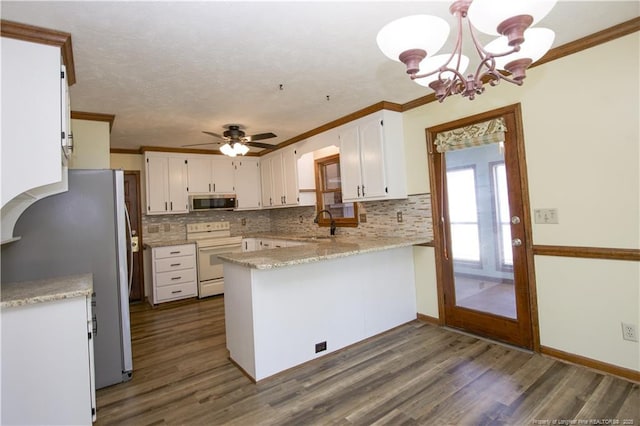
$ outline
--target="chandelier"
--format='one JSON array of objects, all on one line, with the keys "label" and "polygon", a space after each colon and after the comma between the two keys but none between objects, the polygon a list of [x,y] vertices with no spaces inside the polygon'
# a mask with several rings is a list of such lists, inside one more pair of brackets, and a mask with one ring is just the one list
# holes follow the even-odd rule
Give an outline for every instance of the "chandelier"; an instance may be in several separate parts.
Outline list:
[{"label": "chandelier", "polygon": [[[449,38],[449,25],[443,18],[429,15],[412,15],[390,22],[380,30],[377,36],[377,43],[381,51],[390,59],[404,63],[411,79],[434,90],[436,98],[441,102],[449,96],[459,94],[472,100],[484,91],[486,82],[495,87],[501,80],[521,86],[528,67],[543,56],[551,48],[555,35],[552,30],[545,28],[530,28],[550,12],[557,0],[457,0],[448,9],[457,19],[457,37],[452,53],[435,55]],[[469,36],[479,57],[479,63],[474,73],[464,75],[470,59],[462,54],[464,20],[468,21]],[[483,46],[478,40],[476,30],[491,35],[502,36]]]},{"label": "chandelier", "polygon": [[244,155],[249,152],[249,148],[244,144],[240,142],[235,142],[232,144],[226,143],[220,147],[220,151],[225,155],[232,157],[239,155]]}]

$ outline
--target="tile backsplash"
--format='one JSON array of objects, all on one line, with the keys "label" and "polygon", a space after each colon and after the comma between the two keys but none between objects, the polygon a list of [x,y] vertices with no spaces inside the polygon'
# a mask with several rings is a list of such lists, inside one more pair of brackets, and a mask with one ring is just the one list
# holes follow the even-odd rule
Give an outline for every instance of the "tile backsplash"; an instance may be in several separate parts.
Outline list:
[{"label": "tile backsplash", "polygon": [[[222,221],[230,222],[232,235],[244,235],[262,232],[305,234],[316,234],[329,233],[328,228],[320,228],[312,222],[315,217],[315,206],[305,206],[276,209],[249,211],[217,211],[201,212],[179,215],[163,215],[143,216],[143,241],[148,242],[178,240],[186,238],[186,224],[195,222]],[[417,194],[401,200],[374,201],[359,203],[359,214],[366,214],[367,219],[366,223],[361,223],[356,227],[338,227],[336,235],[362,236],[417,236],[431,239],[433,235],[430,194]],[[397,221],[397,212],[402,212],[402,222]]]}]

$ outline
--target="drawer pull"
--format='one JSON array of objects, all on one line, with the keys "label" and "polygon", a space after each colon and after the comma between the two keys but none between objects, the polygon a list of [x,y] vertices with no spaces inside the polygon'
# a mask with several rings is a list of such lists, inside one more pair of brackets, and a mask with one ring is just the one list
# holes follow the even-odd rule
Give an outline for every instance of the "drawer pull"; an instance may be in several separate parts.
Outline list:
[{"label": "drawer pull", "polygon": [[180,251],[171,251],[170,254],[179,254],[182,252]]},{"label": "drawer pull", "polygon": [[182,278],[183,277],[180,276],[176,277],[172,277],[171,280],[178,280]]},{"label": "drawer pull", "polygon": [[177,294],[182,292],[182,290],[175,290],[171,292],[173,294]]},{"label": "drawer pull", "polygon": [[175,263],[170,265],[172,267],[180,266],[182,264],[180,263]]}]

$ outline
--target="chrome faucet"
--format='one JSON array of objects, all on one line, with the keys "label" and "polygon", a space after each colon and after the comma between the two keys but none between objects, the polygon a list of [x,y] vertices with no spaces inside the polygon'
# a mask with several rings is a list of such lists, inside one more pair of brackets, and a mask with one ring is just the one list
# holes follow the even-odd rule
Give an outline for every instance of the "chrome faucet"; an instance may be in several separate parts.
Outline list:
[{"label": "chrome faucet", "polygon": [[324,209],[320,211],[319,211],[316,216],[314,220],[314,224],[319,222],[319,218],[321,214],[325,212],[329,215],[330,219],[330,235],[334,237],[336,229],[336,224],[330,211],[325,209]]}]

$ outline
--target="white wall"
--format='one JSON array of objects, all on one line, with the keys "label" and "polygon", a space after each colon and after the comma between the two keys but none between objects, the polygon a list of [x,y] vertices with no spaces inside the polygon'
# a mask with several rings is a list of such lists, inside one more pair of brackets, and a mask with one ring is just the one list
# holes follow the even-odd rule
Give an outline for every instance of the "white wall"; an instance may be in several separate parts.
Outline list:
[{"label": "white wall", "polygon": [[108,122],[76,119],[72,119],[71,124],[73,135],[73,140],[74,148],[69,160],[69,169],[106,169],[110,168],[110,130]]},{"label": "white wall", "polygon": [[[431,103],[404,113],[405,143],[410,193],[429,192],[425,128],[515,103],[522,106],[531,208],[558,208],[560,224],[554,225],[533,225],[533,244],[626,248],[640,248],[640,193],[639,70],[640,33],[632,34],[529,70],[524,85],[520,88],[504,82],[499,87],[487,87],[486,92],[472,101],[459,97],[445,100],[443,104]],[[542,345],[640,371],[638,344],[622,341],[620,321],[625,320],[640,325],[640,276],[637,262],[542,257],[536,256],[536,280]],[[427,276],[416,279],[424,285],[420,292],[431,297],[437,294],[435,280],[430,267],[422,267]],[[418,297],[418,312],[433,316],[433,301]],[[614,74],[608,67],[612,63],[617,67]],[[589,327],[589,333],[574,332]],[[590,311],[585,322],[585,308]]]}]

